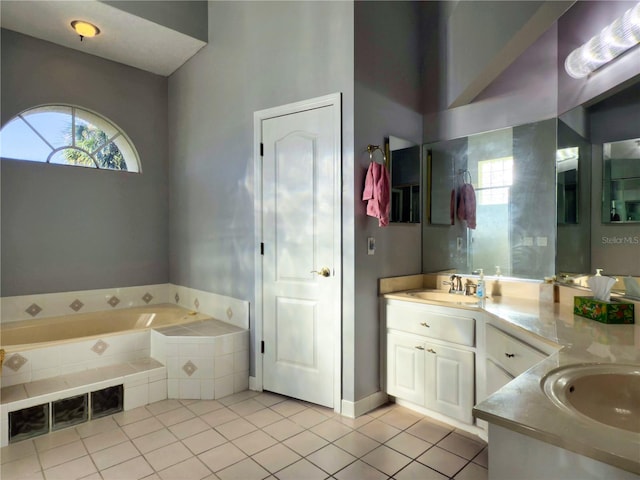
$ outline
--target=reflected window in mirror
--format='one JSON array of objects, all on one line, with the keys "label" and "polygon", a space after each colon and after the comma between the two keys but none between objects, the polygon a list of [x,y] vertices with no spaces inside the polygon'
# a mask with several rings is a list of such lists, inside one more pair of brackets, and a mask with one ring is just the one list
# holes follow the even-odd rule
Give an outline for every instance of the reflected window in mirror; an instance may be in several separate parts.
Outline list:
[{"label": "reflected window in mirror", "polygon": [[635,223],[640,222],[640,138],[603,144],[603,194],[602,217],[603,223]]},{"label": "reflected window in mirror", "polygon": [[420,146],[409,141],[396,137],[390,136],[387,143],[391,184],[390,211],[390,223],[420,223],[421,214],[420,210],[421,198],[420,180],[421,176],[421,169]]}]

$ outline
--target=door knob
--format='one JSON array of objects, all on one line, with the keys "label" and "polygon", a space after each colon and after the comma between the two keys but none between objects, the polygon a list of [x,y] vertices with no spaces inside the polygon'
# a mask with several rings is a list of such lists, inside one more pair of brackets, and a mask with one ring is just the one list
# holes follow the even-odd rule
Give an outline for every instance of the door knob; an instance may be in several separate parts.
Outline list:
[{"label": "door knob", "polygon": [[326,267],[322,267],[319,271],[314,270],[310,272],[312,273],[316,273],[321,276],[325,277],[329,277],[330,275],[330,269]]}]

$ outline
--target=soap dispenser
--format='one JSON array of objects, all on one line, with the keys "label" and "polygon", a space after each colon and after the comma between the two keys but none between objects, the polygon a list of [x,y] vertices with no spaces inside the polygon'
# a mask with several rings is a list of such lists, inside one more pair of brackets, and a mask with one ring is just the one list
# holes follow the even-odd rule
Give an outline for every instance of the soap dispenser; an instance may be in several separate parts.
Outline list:
[{"label": "soap dispenser", "polygon": [[483,269],[479,269],[479,279],[477,285],[476,293],[477,297],[481,299],[484,298],[485,294],[485,285]]}]

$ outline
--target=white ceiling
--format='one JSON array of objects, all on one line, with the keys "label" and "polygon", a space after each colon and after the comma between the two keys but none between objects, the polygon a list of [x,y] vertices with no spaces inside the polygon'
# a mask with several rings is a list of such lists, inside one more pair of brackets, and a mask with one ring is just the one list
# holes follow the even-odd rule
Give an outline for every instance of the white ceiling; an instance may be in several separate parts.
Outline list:
[{"label": "white ceiling", "polygon": [[[207,43],[140,17],[136,16],[95,0],[69,1],[52,1],[0,0],[0,24],[4,28],[121,63],[164,76],[170,75]],[[77,19],[88,21],[99,27],[101,33],[93,38],[86,38],[81,42],[79,36],[71,29],[70,22]]]}]

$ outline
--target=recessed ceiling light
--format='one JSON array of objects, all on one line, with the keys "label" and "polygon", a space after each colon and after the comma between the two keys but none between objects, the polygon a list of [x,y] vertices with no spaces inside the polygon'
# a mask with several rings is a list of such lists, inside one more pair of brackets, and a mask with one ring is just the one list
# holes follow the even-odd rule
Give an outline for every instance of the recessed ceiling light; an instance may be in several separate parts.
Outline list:
[{"label": "recessed ceiling light", "polygon": [[90,38],[97,35],[101,32],[98,27],[88,22],[79,20],[75,20],[71,22],[71,26],[76,32],[80,36],[81,42],[85,36]]}]

